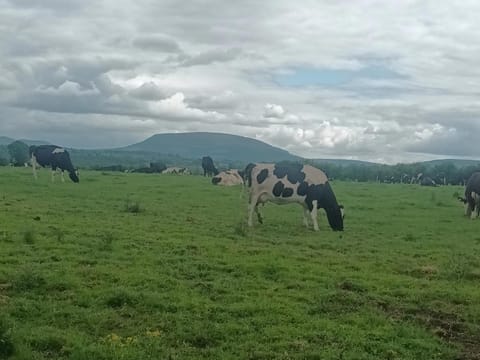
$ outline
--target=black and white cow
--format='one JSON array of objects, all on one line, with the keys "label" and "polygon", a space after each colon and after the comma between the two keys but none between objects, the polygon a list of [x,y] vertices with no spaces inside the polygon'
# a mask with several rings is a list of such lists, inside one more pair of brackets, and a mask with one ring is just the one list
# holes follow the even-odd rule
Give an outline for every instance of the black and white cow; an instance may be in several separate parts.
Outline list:
[{"label": "black and white cow", "polygon": [[247,165],[244,176],[245,184],[249,189],[248,225],[253,227],[253,211],[257,214],[258,221],[262,224],[263,220],[258,210],[258,205],[269,201],[278,204],[299,203],[304,208],[304,225],[309,227],[309,216],[313,223],[314,230],[318,232],[317,209],[323,208],[326,212],[330,227],[335,231],[343,231],[343,206],[338,204],[332,189],[324,172],[309,165],[295,164],[291,165],[258,163]]},{"label": "black and white cow", "polygon": [[202,167],[204,172],[204,176],[213,176],[218,174],[219,173],[217,169],[214,165],[212,158],[209,156],[204,156],[202,159]]},{"label": "black and white cow", "polygon": [[180,175],[181,174],[186,175],[190,174],[190,172],[187,168],[183,167],[169,167],[162,171],[162,174],[176,174]]},{"label": "black and white cow", "polygon": [[37,179],[37,174],[36,169],[37,165],[44,167],[46,166],[50,166],[52,170],[52,183],[54,180],[54,176],[57,169],[61,171],[61,176],[63,183],[65,180],[63,174],[65,170],[69,173],[69,177],[73,182],[78,183],[79,179],[76,170],[71,161],[68,151],[62,147],[54,145],[41,145],[37,146],[30,146],[29,150],[31,159],[31,163],[35,179]]},{"label": "black and white cow", "polygon": [[229,170],[223,171],[216,175],[212,178],[212,184],[217,185],[230,186],[239,185],[243,184],[243,172],[236,169],[231,169]]},{"label": "black and white cow", "polygon": [[436,187],[437,185],[433,179],[430,177],[426,176],[421,178],[420,183],[421,186],[427,186]]},{"label": "black and white cow", "polygon": [[458,197],[465,205],[465,215],[471,217],[469,218],[474,219],[478,217],[480,212],[480,172],[476,172],[471,175],[466,184],[465,191],[465,198]]}]

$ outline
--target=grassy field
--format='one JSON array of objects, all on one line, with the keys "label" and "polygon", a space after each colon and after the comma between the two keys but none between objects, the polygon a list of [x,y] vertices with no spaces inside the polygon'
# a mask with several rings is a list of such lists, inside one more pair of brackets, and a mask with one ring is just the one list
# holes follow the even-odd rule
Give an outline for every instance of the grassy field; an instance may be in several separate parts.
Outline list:
[{"label": "grassy field", "polygon": [[414,185],[336,182],[332,185],[338,199],[346,207],[345,232],[331,232],[322,210],[319,221],[320,231],[316,233],[303,227],[301,207],[266,205],[263,211],[265,223],[250,229],[245,228],[246,202],[239,187],[227,188],[215,187],[204,177],[88,172],[82,172],[80,184],[50,182],[50,172],[42,170],[36,183],[29,169],[0,168],[0,358],[29,359],[445,359],[480,359],[480,221],[467,220],[455,195],[464,191],[461,187],[426,188]]}]

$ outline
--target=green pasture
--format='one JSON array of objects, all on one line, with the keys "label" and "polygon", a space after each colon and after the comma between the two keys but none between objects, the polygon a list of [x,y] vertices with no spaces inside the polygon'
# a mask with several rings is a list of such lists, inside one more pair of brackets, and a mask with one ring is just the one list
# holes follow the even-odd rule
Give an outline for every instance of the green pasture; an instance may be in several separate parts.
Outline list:
[{"label": "green pasture", "polygon": [[456,198],[464,189],[450,186],[429,188],[416,185],[334,182],[332,187],[346,210],[345,231],[341,233],[330,230],[323,210],[319,216],[320,232],[304,228],[299,205],[266,205],[262,210],[265,222],[251,229],[246,227],[246,199],[240,187],[224,188],[211,185],[210,180],[199,176],[159,175],[82,171],[80,183],[51,183],[49,170],[41,170],[36,183],[29,168],[0,168],[0,358],[23,359],[303,359],[480,359],[480,220],[473,221],[463,216],[463,208]]}]

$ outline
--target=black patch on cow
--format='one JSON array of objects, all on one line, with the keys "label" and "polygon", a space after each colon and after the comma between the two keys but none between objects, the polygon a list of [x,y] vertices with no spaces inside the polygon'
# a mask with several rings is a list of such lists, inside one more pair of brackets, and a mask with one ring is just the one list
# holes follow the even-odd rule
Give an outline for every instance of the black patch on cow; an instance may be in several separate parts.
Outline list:
[{"label": "black patch on cow", "polygon": [[307,194],[308,188],[309,186],[307,182],[303,181],[298,187],[297,190],[297,194],[300,196],[305,196]]},{"label": "black patch on cow", "polygon": [[204,176],[214,176],[219,174],[218,170],[214,165],[212,158],[209,156],[204,156],[202,159],[202,167],[204,171]]},{"label": "black patch on cow", "polygon": [[469,206],[472,211],[475,209],[475,200],[472,196],[472,192],[477,193],[475,194],[480,194],[480,172],[474,172],[469,178],[466,184],[465,191],[465,199],[467,203],[468,201]]},{"label": "black patch on cow", "polygon": [[302,170],[304,165],[296,163],[288,164],[275,164],[273,174],[279,178],[283,178],[286,176],[289,182],[293,184],[300,183],[305,180],[305,174]]},{"label": "black patch on cow", "polygon": [[291,197],[293,194],[294,190],[291,188],[285,188],[282,193],[282,197],[286,198],[287,197]]},{"label": "black patch on cow", "polygon": [[213,177],[212,180],[212,184],[216,185],[217,184],[220,182],[221,182],[221,178],[219,177]]},{"label": "black patch on cow", "polygon": [[[301,193],[306,192],[305,204],[306,204],[310,212],[313,208],[313,202],[317,200],[317,208],[323,208],[326,212],[328,221],[332,229],[336,231],[343,231],[343,219],[340,208],[338,204],[335,196],[328,182],[324,184],[313,184],[309,185],[305,182],[299,185],[299,189],[301,186]],[[300,193],[298,189],[296,193]]]},{"label": "black patch on cow", "polygon": [[252,179],[251,177],[253,168],[257,165],[253,163],[249,163],[243,172],[243,179],[245,184],[248,184],[248,188],[252,186]]},{"label": "black patch on cow", "polygon": [[272,192],[275,197],[280,197],[282,194],[285,186],[284,185],[282,181],[278,181],[274,186]]},{"label": "black patch on cow", "polygon": [[257,180],[258,184],[260,184],[264,182],[267,179],[268,175],[268,169],[262,169],[257,176]]}]

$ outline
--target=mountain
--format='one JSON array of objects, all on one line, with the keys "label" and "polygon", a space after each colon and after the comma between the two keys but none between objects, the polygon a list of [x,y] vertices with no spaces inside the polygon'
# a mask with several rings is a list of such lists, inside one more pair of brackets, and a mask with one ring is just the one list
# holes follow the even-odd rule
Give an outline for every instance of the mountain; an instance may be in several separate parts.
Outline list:
[{"label": "mountain", "polygon": [[[30,146],[31,145],[40,145],[49,144],[49,142],[39,140],[19,139],[17,139],[25,143]],[[13,142],[17,140],[9,137],[4,136],[0,136],[0,145],[8,145]]]},{"label": "mountain", "polygon": [[7,145],[13,142],[14,141],[16,140],[8,137],[2,136],[0,136],[0,145]]},{"label": "mountain", "polygon": [[156,134],[141,142],[122,148],[115,150],[152,152],[179,156],[185,158],[200,158],[207,155],[212,157],[215,160],[227,160],[249,162],[271,162],[285,160],[293,161],[302,159],[284,150],[267,144],[261,141],[246,137],[221,133],[193,132],[191,133],[176,133]]}]

